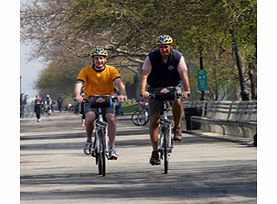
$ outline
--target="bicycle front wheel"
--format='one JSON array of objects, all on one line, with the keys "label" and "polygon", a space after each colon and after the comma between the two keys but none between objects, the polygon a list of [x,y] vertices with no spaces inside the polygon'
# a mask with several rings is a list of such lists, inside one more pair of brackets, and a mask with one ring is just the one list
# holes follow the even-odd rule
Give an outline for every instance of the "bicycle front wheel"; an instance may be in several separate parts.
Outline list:
[{"label": "bicycle front wheel", "polygon": [[134,112],[131,117],[131,119],[133,123],[134,124],[138,126],[142,126],[146,125],[149,121],[149,113],[145,110],[141,110]]},{"label": "bicycle front wheel", "polygon": [[98,158],[98,171],[99,175],[102,175],[104,177],[106,174],[106,144],[105,131],[103,130],[99,130],[99,133],[98,131],[100,141],[99,142],[99,150],[97,154]]},{"label": "bicycle front wheel", "polygon": [[132,113],[131,118],[132,123],[137,126],[139,126],[138,119],[138,115],[139,111],[134,111],[136,112]]},{"label": "bicycle front wheel", "polygon": [[163,140],[163,152],[164,168],[164,173],[167,174],[168,172],[169,161],[168,156],[169,151],[168,146],[168,140],[167,140],[169,133],[169,129],[165,129],[163,132],[164,135]]}]

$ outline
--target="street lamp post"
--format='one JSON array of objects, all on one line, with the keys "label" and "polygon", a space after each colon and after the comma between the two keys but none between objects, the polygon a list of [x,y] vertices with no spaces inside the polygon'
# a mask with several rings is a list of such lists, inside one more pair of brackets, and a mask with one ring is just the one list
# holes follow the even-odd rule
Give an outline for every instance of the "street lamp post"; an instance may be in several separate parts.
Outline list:
[{"label": "street lamp post", "polygon": [[[200,69],[204,70],[202,69],[204,69],[203,62],[202,51],[204,50],[200,49]],[[201,96],[200,100],[205,100],[205,94],[203,90],[201,92]]]}]

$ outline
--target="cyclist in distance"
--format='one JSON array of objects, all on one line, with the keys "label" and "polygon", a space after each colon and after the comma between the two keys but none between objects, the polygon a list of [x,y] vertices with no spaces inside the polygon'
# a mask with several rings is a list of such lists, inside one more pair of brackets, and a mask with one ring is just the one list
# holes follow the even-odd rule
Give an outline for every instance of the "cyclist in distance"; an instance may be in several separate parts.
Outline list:
[{"label": "cyclist in distance", "polygon": [[[115,85],[119,91],[118,100],[119,102],[123,102],[126,98],[126,92],[125,87],[121,79],[120,74],[116,68],[107,64],[106,65],[108,54],[108,52],[102,48],[95,48],[90,52],[91,60],[92,65],[89,65],[82,68],[78,74],[74,90],[76,99],[80,104],[86,98],[95,95],[103,95],[105,94],[114,95],[114,91]],[[115,142],[116,124],[116,120],[114,108],[106,108],[102,111],[104,111],[105,118],[108,124],[108,135],[110,144],[109,145],[109,159],[117,160],[118,156],[115,150]],[[94,122],[96,118],[96,109],[89,108],[89,102],[85,101],[84,105],[85,119],[85,126],[87,137],[84,147],[84,153],[88,152],[92,145],[92,134],[94,127]],[[83,87],[84,93],[84,97],[80,94]]]},{"label": "cyclist in distance", "polygon": [[[187,68],[184,57],[181,52],[173,48],[173,39],[168,35],[162,35],[156,38],[157,48],[150,52],[146,58],[142,67],[140,78],[140,93],[143,98],[148,98],[155,88],[162,87],[176,87],[177,91],[181,94],[183,98],[187,98],[190,92],[189,78],[188,77]],[[153,150],[151,155],[150,162],[151,165],[159,165],[160,161],[158,151],[158,146],[159,122],[160,114],[162,110],[162,101],[156,101],[155,99],[149,98],[150,122],[150,136]],[[174,124],[174,137],[174,141],[181,141],[182,137],[181,124],[181,117],[183,109],[182,102],[180,98],[177,99],[171,102]],[[184,89],[182,92],[181,86],[181,81]]]},{"label": "cyclist in distance", "polygon": [[50,95],[48,94],[46,95],[45,104],[45,110],[47,111],[48,115],[51,115],[52,111],[53,101]]}]

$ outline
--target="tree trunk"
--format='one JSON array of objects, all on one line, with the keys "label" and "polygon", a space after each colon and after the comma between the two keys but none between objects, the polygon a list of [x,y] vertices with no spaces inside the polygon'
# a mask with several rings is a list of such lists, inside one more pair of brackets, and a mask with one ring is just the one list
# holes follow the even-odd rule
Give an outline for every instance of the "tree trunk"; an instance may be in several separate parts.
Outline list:
[{"label": "tree trunk", "polygon": [[235,58],[238,71],[239,78],[241,91],[241,97],[242,101],[248,101],[249,99],[249,94],[246,89],[245,84],[245,80],[243,75],[241,63],[240,58],[238,51],[237,45],[235,41],[233,41],[232,46],[233,51]]},{"label": "tree trunk", "polygon": [[253,69],[252,65],[249,65],[249,68],[248,73],[250,81],[251,97],[252,100],[257,100],[257,94],[256,89],[257,89],[255,77],[253,73]]}]

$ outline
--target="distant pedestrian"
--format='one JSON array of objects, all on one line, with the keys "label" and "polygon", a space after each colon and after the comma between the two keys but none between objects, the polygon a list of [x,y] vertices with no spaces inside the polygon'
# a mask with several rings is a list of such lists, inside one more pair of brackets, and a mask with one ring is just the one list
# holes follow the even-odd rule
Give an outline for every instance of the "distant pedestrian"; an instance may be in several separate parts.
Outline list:
[{"label": "distant pedestrian", "polygon": [[36,115],[37,121],[38,122],[42,121],[41,120],[41,109],[43,102],[42,104],[42,99],[40,98],[41,97],[37,95],[35,98],[34,103],[34,111]]},{"label": "distant pedestrian", "polygon": [[[86,129],[85,128],[85,117],[84,106],[84,102],[83,100],[80,104],[80,108],[81,120],[81,124],[82,128]],[[81,96],[84,97],[84,93],[82,93]]]},{"label": "distant pedestrian", "polygon": [[59,97],[57,101],[58,105],[58,111],[62,112],[63,98],[61,97]]},{"label": "distant pedestrian", "polygon": [[[118,116],[122,116],[123,114],[123,112],[122,107],[120,102],[116,101],[115,102],[115,115]],[[115,88],[114,90],[114,95],[117,96],[119,95],[119,93]]]}]

